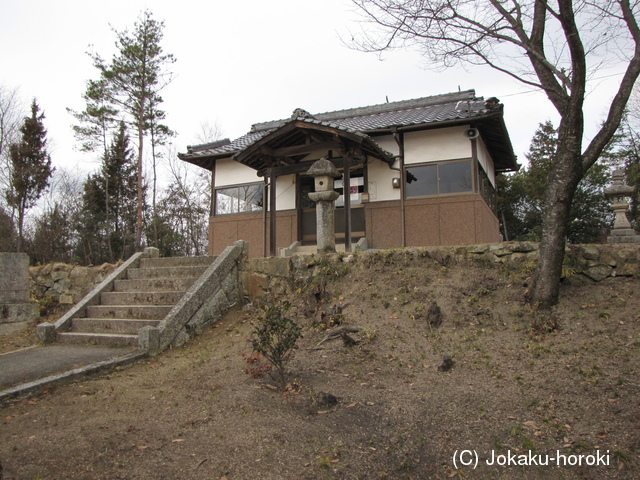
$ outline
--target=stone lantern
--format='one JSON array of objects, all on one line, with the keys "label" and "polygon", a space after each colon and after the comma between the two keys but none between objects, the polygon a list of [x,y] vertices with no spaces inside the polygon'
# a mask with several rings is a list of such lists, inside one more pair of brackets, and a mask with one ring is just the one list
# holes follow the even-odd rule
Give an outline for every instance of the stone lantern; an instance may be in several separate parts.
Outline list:
[{"label": "stone lantern", "polygon": [[633,229],[627,217],[628,204],[626,198],[631,196],[634,191],[634,187],[629,186],[624,183],[624,174],[622,170],[617,169],[612,173],[613,184],[604,191],[605,196],[612,199],[612,207],[615,217],[613,229],[608,238],[608,243],[612,244],[617,243],[640,243],[640,236]]},{"label": "stone lantern", "polygon": [[314,177],[315,188],[315,192],[309,193],[309,198],[316,203],[317,237],[317,247],[318,253],[326,253],[335,252],[335,233],[334,202],[339,197],[339,193],[334,190],[334,179],[341,177],[333,163],[325,158],[322,158],[314,163],[305,174]]}]

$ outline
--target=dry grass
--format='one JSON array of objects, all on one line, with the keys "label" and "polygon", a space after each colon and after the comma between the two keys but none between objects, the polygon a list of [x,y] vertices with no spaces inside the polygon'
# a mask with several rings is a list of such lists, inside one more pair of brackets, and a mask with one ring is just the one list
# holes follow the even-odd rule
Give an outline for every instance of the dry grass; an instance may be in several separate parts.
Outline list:
[{"label": "dry grass", "polygon": [[[5,479],[68,478],[101,479],[324,479],[529,478],[533,479],[638,478],[640,331],[640,278],[612,278],[595,285],[574,275],[563,284],[562,301],[549,318],[522,303],[527,284],[526,272],[488,265],[439,263],[420,252],[390,251],[358,255],[353,263],[321,262],[318,266],[328,280],[317,312],[306,318],[305,292],[289,297],[299,308],[305,335],[289,368],[290,387],[286,393],[271,390],[269,373],[259,379],[245,373],[254,311],[246,308],[229,312],[223,322],[189,344],[114,374],[59,388],[2,410],[0,453]],[[485,464],[490,455],[529,452],[589,455],[609,451],[609,467],[498,467]],[[326,342],[317,350],[311,350],[325,335],[319,313],[333,304],[348,304],[339,322],[358,327],[357,344],[348,348],[339,340]],[[476,450],[481,458],[477,469],[455,470],[451,456],[460,449]],[[427,313],[433,300],[441,308],[442,324],[435,327]],[[454,367],[445,373],[437,369],[446,354],[454,360]],[[337,397],[336,405],[325,394]]]}]

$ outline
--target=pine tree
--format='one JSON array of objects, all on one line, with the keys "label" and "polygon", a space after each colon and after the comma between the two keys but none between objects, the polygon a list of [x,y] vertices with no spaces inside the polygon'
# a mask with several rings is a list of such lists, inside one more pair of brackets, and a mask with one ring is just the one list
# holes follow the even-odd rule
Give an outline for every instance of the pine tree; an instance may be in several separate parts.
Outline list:
[{"label": "pine tree", "polygon": [[137,183],[138,193],[137,202],[136,249],[141,250],[143,219],[144,192],[143,171],[144,138],[150,133],[157,134],[167,128],[157,122],[166,116],[159,107],[163,100],[159,93],[172,79],[172,73],[165,68],[176,61],[172,54],[164,54],[161,44],[163,36],[164,22],[157,22],[149,11],[144,11],[135,23],[133,32],[126,31],[116,32],[118,52],[113,57],[110,64],[96,54],[91,55],[95,66],[101,73],[101,77],[108,86],[105,90],[109,101],[127,115],[128,121],[133,127],[137,135]]},{"label": "pine tree", "polygon": [[9,205],[16,210],[18,217],[18,225],[17,252],[21,251],[24,239],[23,232],[26,211],[33,207],[44,191],[48,186],[53,170],[50,156],[47,149],[46,129],[42,123],[45,117],[34,98],[31,109],[31,116],[26,118],[20,130],[22,137],[20,142],[10,145],[11,177],[10,182],[10,190],[6,193],[6,198]]},{"label": "pine tree", "polygon": [[82,98],[86,103],[85,111],[79,112],[67,109],[79,123],[72,126],[76,138],[80,143],[80,147],[81,151],[90,152],[101,150],[105,155],[108,148],[108,138],[111,131],[117,126],[118,109],[110,101],[109,84],[102,78],[97,81],[91,80],[87,82],[87,88]]}]

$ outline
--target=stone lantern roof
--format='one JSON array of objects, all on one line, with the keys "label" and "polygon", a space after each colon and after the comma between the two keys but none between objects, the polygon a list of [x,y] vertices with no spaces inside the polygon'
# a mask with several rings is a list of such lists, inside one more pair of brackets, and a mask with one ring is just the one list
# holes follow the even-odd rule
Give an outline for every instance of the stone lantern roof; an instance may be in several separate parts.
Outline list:
[{"label": "stone lantern roof", "polygon": [[307,170],[306,175],[314,177],[323,176],[329,176],[335,178],[340,178],[342,175],[338,171],[335,166],[332,162],[325,158],[321,158],[312,164],[310,168]]}]

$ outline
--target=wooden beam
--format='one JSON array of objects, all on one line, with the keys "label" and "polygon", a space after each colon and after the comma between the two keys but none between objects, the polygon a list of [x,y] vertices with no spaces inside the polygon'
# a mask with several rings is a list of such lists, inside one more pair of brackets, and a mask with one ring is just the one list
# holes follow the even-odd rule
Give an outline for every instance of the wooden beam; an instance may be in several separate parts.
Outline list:
[{"label": "wooden beam", "polygon": [[323,141],[315,143],[277,148],[271,150],[272,155],[276,157],[294,156],[295,155],[308,154],[320,150],[336,149],[340,148],[340,143],[333,141]]},{"label": "wooden beam", "polygon": [[272,157],[276,156],[274,153],[273,149],[267,145],[261,145],[259,149],[260,154],[261,154],[268,157]]},{"label": "wooden beam", "polygon": [[[268,171],[272,170],[278,176],[300,173],[305,173],[316,160],[312,160],[290,165],[283,165],[276,167],[269,168],[257,171],[257,175],[263,177],[269,175]],[[343,168],[345,159],[342,157],[336,157],[329,159],[337,168]],[[364,163],[364,158],[352,157],[348,157],[349,165],[354,166]]]}]

